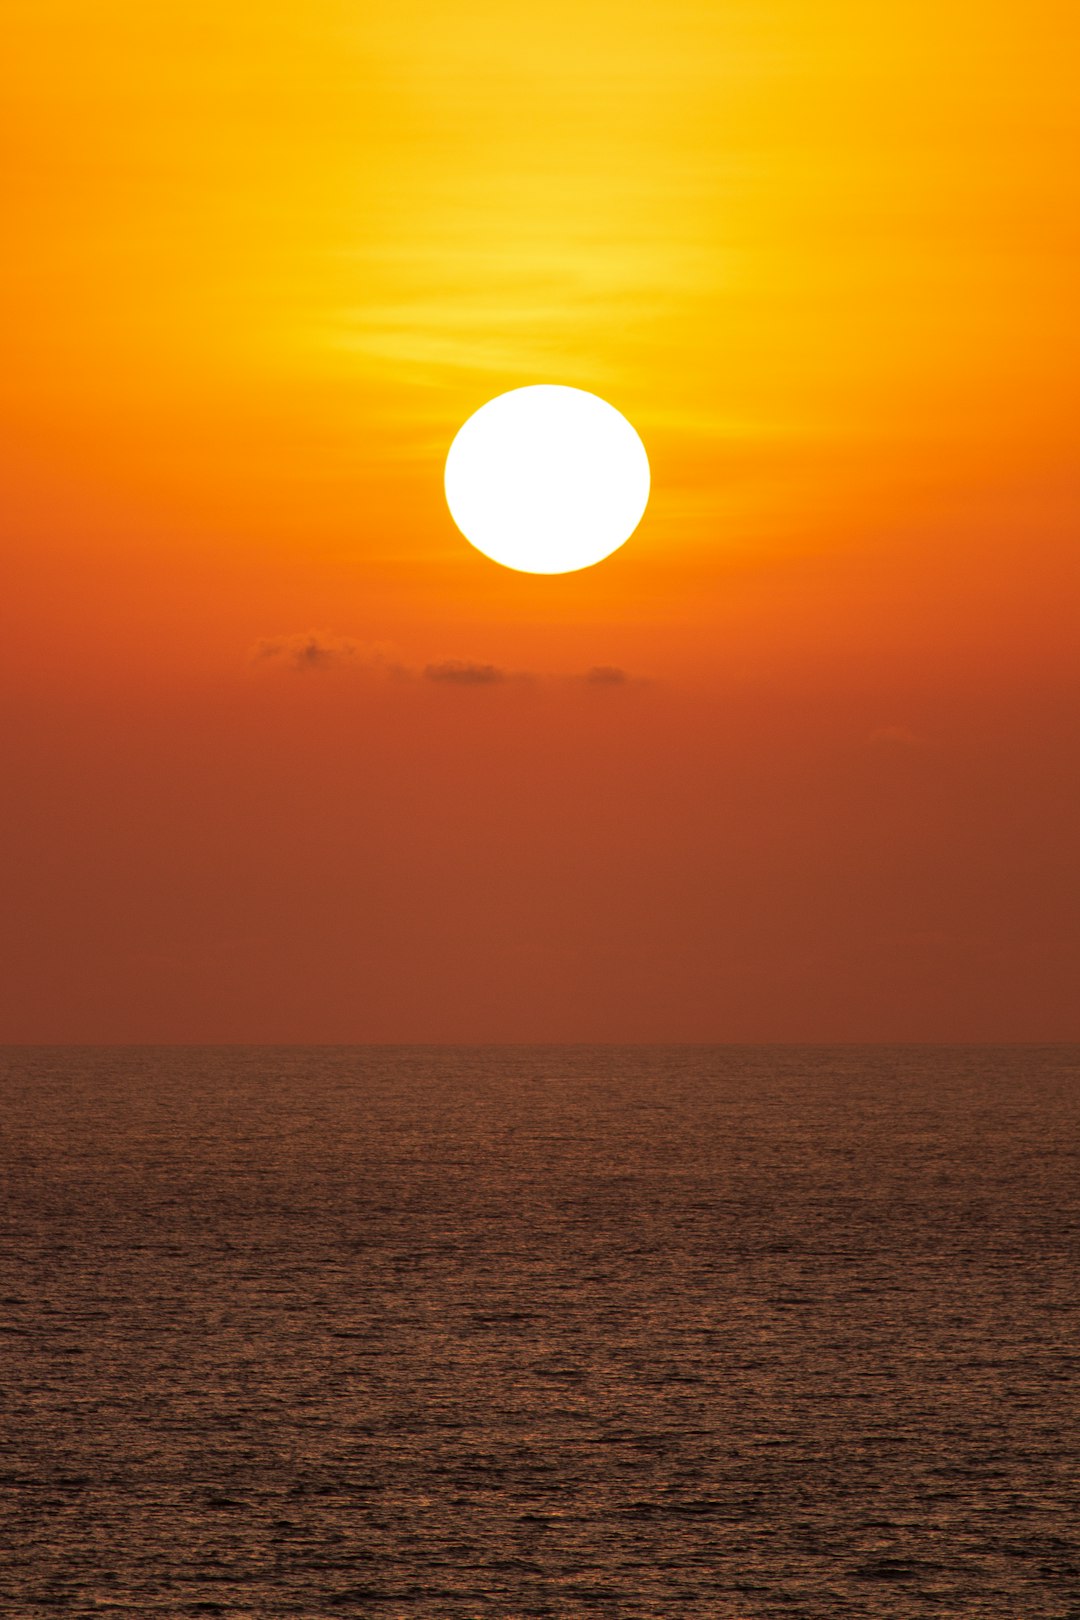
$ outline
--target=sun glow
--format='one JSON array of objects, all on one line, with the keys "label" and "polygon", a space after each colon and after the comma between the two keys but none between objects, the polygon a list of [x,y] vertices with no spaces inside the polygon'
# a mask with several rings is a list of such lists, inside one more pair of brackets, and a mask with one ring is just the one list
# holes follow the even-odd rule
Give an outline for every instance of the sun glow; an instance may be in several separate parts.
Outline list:
[{"label": "sun glow", "polygon": [[489,401],[466,421],[451,444],[445,471],[446,498],[455,523],[470,542],[490,559],[515,570],[545,574],[565,573],[594,565],[622,546],[639,525],[649,498],[650,472],[646,451],[634,427],[612,406],[592,393],[567,386],[537,385],[512,390]]}]

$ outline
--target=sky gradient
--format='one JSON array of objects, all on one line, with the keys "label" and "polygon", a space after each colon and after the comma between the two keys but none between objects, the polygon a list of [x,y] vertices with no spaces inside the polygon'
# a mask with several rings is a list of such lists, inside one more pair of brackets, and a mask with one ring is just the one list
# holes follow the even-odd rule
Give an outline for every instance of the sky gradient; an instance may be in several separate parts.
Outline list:
[{"label": "sky gradient", "polygon": [[[128,0],[2,0],[9,252],[0,260],[3,553],[0,1038],[13,1041],[1045,1040],[1080,1038],[1080,655],[1078,651],[1080,130],[1075,6],[767,0],[744,5],[561,3],[515,19],[501,5],[270,0],[147,6]],[[641,529],[617,556],[579,575],[543,579],[502,570],[464,543],[444,508],[441,465],[458,425],[495,392],[541,381],[599,391],[634,422],[652,459],[653,497]]]}]

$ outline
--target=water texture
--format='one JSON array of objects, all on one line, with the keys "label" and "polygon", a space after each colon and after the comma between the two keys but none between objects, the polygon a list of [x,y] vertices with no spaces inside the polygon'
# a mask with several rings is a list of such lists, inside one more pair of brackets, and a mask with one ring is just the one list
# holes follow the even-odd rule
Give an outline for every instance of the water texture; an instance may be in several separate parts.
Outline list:
[{"label": "water texture", "polygon": [[453,1049],[9,1049],[0,1055],[0,1612],[32,1620],[55,1614],[481,1620],[524,1616],[829,1620],[863,1616],[1064,1620],[1080,1618],[1080,1048],[538,1048]]}]

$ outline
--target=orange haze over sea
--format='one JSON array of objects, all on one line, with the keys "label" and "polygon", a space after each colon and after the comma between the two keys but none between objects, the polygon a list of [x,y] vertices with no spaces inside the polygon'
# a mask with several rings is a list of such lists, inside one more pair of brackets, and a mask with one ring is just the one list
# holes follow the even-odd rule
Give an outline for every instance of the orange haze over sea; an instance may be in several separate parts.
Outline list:
[{"label": "orange haze over sea", "polygon": [[[3,255],[3,870],[0,879],[0,1038],[13,1041],[1054,1040],[1080,1037],[1078,522],[1080,147],[1076,5],[824,0],[642,4],[560,0],[531,12],[485,3],[204,0],[3,0],[7,247]],[[654,498],[636,536],[595,570],[551,579],[503,571],[464,543],[444,509],[442,459],[460,422],[493,393],[539,381],[598,391],[631,418],[651,454]]]}]

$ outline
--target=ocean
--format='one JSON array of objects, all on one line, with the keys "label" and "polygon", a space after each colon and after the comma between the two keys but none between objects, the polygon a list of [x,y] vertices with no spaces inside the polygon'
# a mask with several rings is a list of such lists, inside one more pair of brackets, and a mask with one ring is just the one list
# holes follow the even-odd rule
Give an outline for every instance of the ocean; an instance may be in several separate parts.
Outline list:
[{"label": "ocean", "polygon": [[0,1613],[30,1620],[59,1614],[468,1620],[601,1616],[632,1620],[906,1617],[1078,1620],[1080,1606],[1080,1048],[850,1047],[127,1048],[9,1048],[0,1053]]}]

